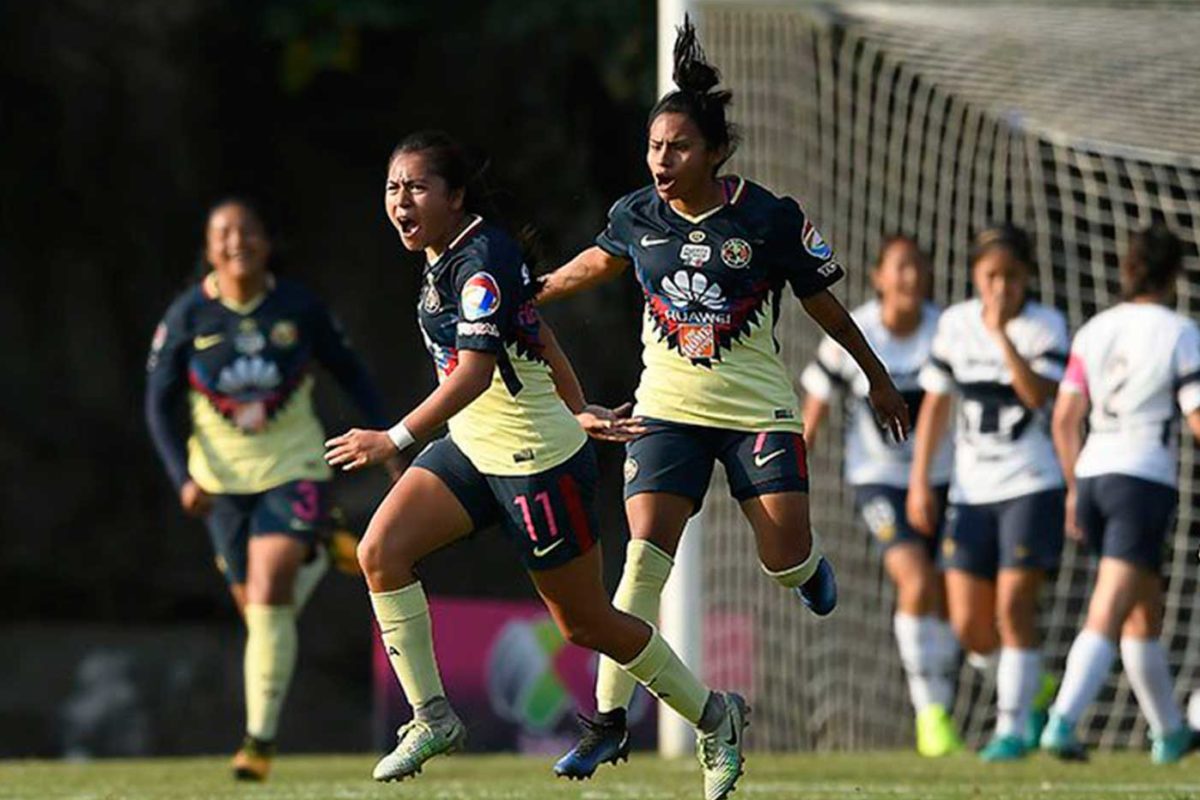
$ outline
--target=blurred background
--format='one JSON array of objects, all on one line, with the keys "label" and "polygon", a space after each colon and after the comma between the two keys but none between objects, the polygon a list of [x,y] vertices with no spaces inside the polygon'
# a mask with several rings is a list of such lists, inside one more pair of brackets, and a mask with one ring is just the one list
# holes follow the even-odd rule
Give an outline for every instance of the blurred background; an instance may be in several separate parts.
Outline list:
[{"label": "blurred background", "polygon": [[[614,198],[641,184],[643,119],[654,99],[655,7],[652,0],[524,0],[518,6],[475,0],[436,3],[383,0],[42,0],[0,3],[0,347],[4,381],[0,466],[4,513],[0,538],[0,756],[117,750],[144,752],[229,749],[240,731],[240,627],[201,524],[185,518],[145,433],[141,410],[146,356],[152,332],[171,299],[202,274],[198,259],[208,205],[231,192],[258,199],[273,230],[284,271],[328,300],[381,385],[390,412],[398,418],[435,385],[412,312],[420,261],[404,252],[383,213],[384,172],[391,148],[407,131],[437,126],[492,154],[491,180],[513,220],[537,222],[548,267],[591,242]],[[370,744],[370,610],[358,579],[328,578],[302,620],[302,659],[281,747],[362,750]],[[615,404],[630,396],[636,380],[639,293],[625,280],[549,314],[594,399]],[[533,596],[518,562],[498,536],[486,535],[431,559],[426,578],[438,592],[500,598]],[[121,703],[142,721],[137,743],[67,742],[81,715],[103,716],[87,704]],[[604,447],[602,507],[610,558],[623,552],[619,448]],[[336,497],[361,526],[387,486],[381,474],[337,480]],[[361,421],[328,380],[319,395],[326,428],[336,432]],[[97,686],[122,685],[126,696],[101,698]],[[187,718],[186,736],[167,723]]]}]

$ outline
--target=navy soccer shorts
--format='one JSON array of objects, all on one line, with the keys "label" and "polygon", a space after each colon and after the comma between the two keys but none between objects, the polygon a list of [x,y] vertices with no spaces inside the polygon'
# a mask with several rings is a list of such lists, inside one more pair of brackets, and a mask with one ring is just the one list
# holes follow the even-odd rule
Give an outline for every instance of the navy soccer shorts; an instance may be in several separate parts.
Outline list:
[{"label": "navy soccer shorts", "polygon": [[1065,508],[1065,490],[1060,488],[1036,492],[997,502],[980,504],[951,504],[947,513],[941,556],[942,568],[961,570],[982,578],[994,580],[999,569],[1010,568],[1037,569],[1052,573],[1059,565],[1064,536]]},{"label": "navy soccer shorts", "polygon": [[1173,486],[1125,475],[1108,474],[1077,480],[1076,520],[1090,549],[1099,556],[1119,559],[1156,572],[1161,570],[1169,537],[1174,530],[1179,494]]},{"label": "navy soccer shorts", "polygon": [[283,534],[315,546],[318,539],[329,531],[328,481],[300,480],[286,483],[263,492],[251,494],[213,494],[213,508],[206,520],[218,567],[231,585],[246,582],[249,540],[251,536],[266,534]]},{"label": "navy soccer shorts", "polygon": [[881,484],[864,484],[855,487],[855,508],[878,546],[884,552],[899,544],[916,543],[924,549],[932,560],[936,561],[942,534],[942,520],[945,514],[948,486],[934,486],[933,490],[937,503],[937,517],[934,536],[924,536],[910,526],[907,519],[906,508],[907,489]]}]

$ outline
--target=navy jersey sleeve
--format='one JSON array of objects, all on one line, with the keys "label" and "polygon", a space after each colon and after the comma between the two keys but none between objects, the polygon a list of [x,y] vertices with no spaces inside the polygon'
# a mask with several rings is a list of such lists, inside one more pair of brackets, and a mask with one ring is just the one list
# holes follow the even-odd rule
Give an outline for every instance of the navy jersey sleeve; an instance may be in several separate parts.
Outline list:
[{"label": "navy jersey sleeve", "polygon": [[313,351],[316,357],[350,397],[372,426],[383,427],[388,424],[380,394],[364,363],[351,348],[342,328],[327,306],[315,300],[308,315],[313,339]]},{"label": "navy jersey sleeve", "polygon": [[777,208],[773,225],[773,233],[776,238],[776,262],[782,276],[791,286],[796,296],[801,299],[817,294],[835,283],[844,276],[844,270],[836,260],[832,249],[796,202],[790,198],[783,198]]},{"label": "navy jersey sleeve", "polygon": [[187,385],[187,363],[192,347],[184,302],[176,302],[169,310],[155,330],[147,363],[147,378],[144,405],[145,420],[154,446],[167,471],[169,478],[178,491],[188,479],[186,449],[186,436],[179,423],[181,404]]},{"label": "navy jersey sleeve", "polygon": [[594,244],[610,255],[627,259],[632,259],[631,253],[633,248],[632,217],[626,197],[614,202],[608,214],[608,223],[604,231],[597,235]]},{"label": "navy jersey sleeve", "polygon": [[518,312],[528,291],[521,281],[521,268],[503,264],[489,265],[478,257],[467,257],[457,266],[454,283],[458,299],[459,317],[456,330],[456,347],[460,350],[474,350],[499,354],[504,350],[506,341],[512,340]]}]

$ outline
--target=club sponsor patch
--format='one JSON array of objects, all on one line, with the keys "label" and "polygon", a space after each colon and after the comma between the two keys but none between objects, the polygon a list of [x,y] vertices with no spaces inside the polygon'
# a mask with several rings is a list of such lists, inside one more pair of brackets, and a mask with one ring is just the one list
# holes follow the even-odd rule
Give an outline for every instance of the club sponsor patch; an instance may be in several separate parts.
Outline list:
[{"label": "club sponsor patch", "polygon": [[802,242],[805,249],[810,255],[822,260],[828,260],[832,255],[832,249],[825,241],[819,232],[811,222],[806,219],[804,223],[802,237]]},{"label": "club sponsor patch", "polygon": [[154,370],[157,365],[161,351],[166,342],[168,335],[168,328],[165,322],[160,322],[156,328],[152,337],[150,351],[145,368],[149,371]]},{"label": "club sponsor patch", "polygon": [[837,272],[841,267],[839,262],[830,260],[817,269],[817,273],[823,277],[829,277]]},{"label": "club sponsor patch", "polygon": [[501,296],[498,284],[490,274],[485,272],[481,272],[472,276],[466,283],[462,290],[460,307],[462,317],[469,321],[475,321],[494,314],[501,304]]},{"label": "club sponsor patch", "polygon": [[710,246],[701,244],[684,244],[680,251],[680,260],[685,264],[692,267],[699,267],[706,263],[711,259],[712,249]]},{"label": "club sponsor patch", "polygon": [[714,326],[709,324],[702,325],[690,324],[680,324],[678,333],[680,350],[683,355],[692,358],[714,358],[716,351]]},{"label": "club sponsor patch", "polygon": [[726,239],[721,248],[721,259],[729,268],[740,269],[748,266],[752,257],[752,249],[748,242],[740,238]]},{"label": "club sponsor patch", "polygon": [[256,322],[250,319],[243,319],[239,324],[239,329],[234,339],[234,347],[238,353],[251,356],[259,353],[266,347],[266,338],[259,329]]},{"label": "club sponsor patch", "polygon": [[500,332],[498,326],[489,322],[460,322],[457,326],[457,335],[462,336],[484,336],[500,338]]}]

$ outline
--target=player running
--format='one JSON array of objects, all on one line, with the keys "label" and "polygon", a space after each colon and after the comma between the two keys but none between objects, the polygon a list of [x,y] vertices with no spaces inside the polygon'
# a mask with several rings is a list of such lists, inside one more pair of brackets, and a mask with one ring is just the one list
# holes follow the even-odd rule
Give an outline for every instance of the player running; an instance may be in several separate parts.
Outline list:
[{"label": "player running", "polygon": [[[848,313],[827,289],[844,274],[828,245],[798,205],[740,177],[717,175],[737,143],[725,113],[731,93],[715,90],[720,74],[705,61],[693,27],[686,20],[674,47],[674,79],[679,88],[663,97],[649,113],[647,162],[654,184],[619,199],[609,212],[609,223],[593,245],[544,279],[539,299],[554,300],[611,279],[632,265],[645,297],[642,338],[644,368],[636,395],[636,414],[645,418],[649,431],[628,444],[625,468],[626,511],[631,532],[623,575],[614,599],[616,607],[645,620],[657,620],[660,599],[686,521],[700,510],[716,460],[724,465],[732,493],[755,531],[762,569],[821,616],[830,613],[837,602],[834,574],[809,526],[808,479],[798,400],[772,334],[784,288],[789,283],[810,316],[850,353],[866,375],[869,398],[888,434],[900,440],[907,435],[908,415],[904,401]],[[554,766],[558,776],[590,778],[599,764],[624,758],[629,749],[625,715],[635,686],[613,662],[602,658],[597,681],[598,716],[584,722],[583,738]]]},{"label": "player running", "polygon": [[[953,676],[958,667],[959,643],[946,620],[943,576],[935,564],[940,538],[921,535],[908,524],[905,510],[912,456],[911,444],[892,440],[880,429],[867,399],[869,385],[862,371],[831,337],[825,337],[801,378],[806,394],[803,417],[806,448],[811,451],[832,399],[840,390],[853,396],[845,432],[845,476],[855,490],[855,507],[883,553],[884,568],[896,587],[895,635],[916,716],[917,751],[932,758],[956,752],[963,747],[948,712],[953,699]],[[870,278],[878,296],[850,313],[898,386],[915,421],[923,395],[917,377],[927,360],[941,308],[927,300],[930,275],[929,263],[914,240],[903,235],[886,238]],[[952,469],[953,450],[948,434],[939,445],[930,473],[940,522]]]},{"label": "player running", "polygon": [[[329,533],[327,486],[332,473],[322,459],[324,433],[313,408],[314,364],[325,366],[370,421],[383,418],[379,396],[361,361],[350,349],[326,306],[309,291],[268,271],[272,244],[260,216],[248,202],[232,198],[214,205],[207,218],[205,258],[212,272],[174,301],[155,332],[148,363],[145,414],[152,439],[187,514],[205,520],[220,567],[247,628],[244,664],[246,736],[232,763],[237,779],[264,780],[269,771],[280,714],[294,670],[298,647],[296,617],[327,568],[329,557],[317,541]],[[173,424],[185,396],[190,412],[191,431],[188,437]]]},{"label": "player running", "polygon": [[[1152,761],[1157,764],[1177,762],[1188,749],[1192,736],[1175,699],[1166,655],[1158,640],[1162,629],[1164,549],[1175,527],[1177,503],[1178,410],[1182,412],[1193,435],[1200,439],[1200,331],[1194,321],[1169,309],[1182,266],[1182,242],[1164,226],[1157,223],[1134,235],[1120,271],[1124,302],[1095,316],[1077,332],[1054,415],[1054,440],[1067,478],[1067,531],[1099,555],[1099,565],[1085,624],[1069,651],[1062,686],[1041,739],[1041,748],[1065,759],[1086,757],[1074,731],[1078,721],[1106,682],[1119,646],[1122,664],[1152,733]],[[1085,415],[1089,433],[1082,433]]]},{"label": "player running", "polygon": [[374,779],[390,782],[416,774],[429,758],[461,748],[466,730],[446,699],[434,655],[426,595],[413,570],[423,556],[496,521],[514,544],[557,625],[568,641],[604,653],[697,728],[706,799],[726,798],[742,772],[742,745],[747,709],[740,695],[711,692],[689,671],[650,624],[614,609],[604,590],[593,505],[597,463],[586,435],[620,442],[641,431],[640,422],[586,403],[573,370],[532,303],[532,282],[517,242],[475,213],[469,164],[458,145],[440,133],[417,133],[400,143],[389,163],[384,206],[406,249],[426,253],[418,318],[441,385],[390,431],[353,430],[328,442],[327,461],[351,470],[404,451],[448,422],[449,434],[424,448],[379,506],[358,551],[383,641],[415,718],[398,730],[398,746],[375,766]]},{"label": "player running", "polygon": [[1062,547],[1064,484],[1048,429],[1049,405],[1065,367],[1068,338],[1064,315],[1025,297],[1031,274],[1031,250],[1026,233],[1010,225],[983,230],[975,239],[970,261],[976,298],[953,305],[942,314],[932,343],[930,361],[921,371],[920,384],[926,393],[917,425],[907,511],[911,526],[928,536],[936,533],[938,498],[932,486],[934,460],[950,422],[955,394],[959,399],[955,441],[955,460],[941,553],[951,623],[961,643],[974,654],[990,655],[1000,646],[997,668],[998,717],[994,736],[980,754],[986,762],[1020,759],[1036,742],[1031,726],[1031,710],[1043,678],[1036,624],[1037,596],[1047,574],[1057,568]]}]

